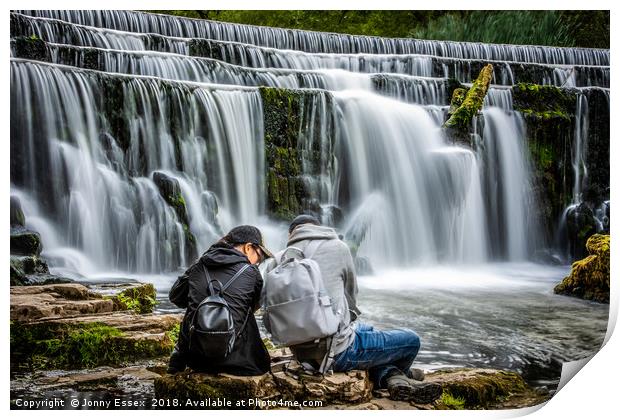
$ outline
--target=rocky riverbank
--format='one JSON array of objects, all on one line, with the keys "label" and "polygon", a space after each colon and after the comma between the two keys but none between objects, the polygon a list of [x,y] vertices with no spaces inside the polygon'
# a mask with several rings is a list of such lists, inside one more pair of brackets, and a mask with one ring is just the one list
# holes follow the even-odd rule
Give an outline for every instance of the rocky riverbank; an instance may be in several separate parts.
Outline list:
[{"label": "rocky riverbank", "polygon": [[[441,399],[427,405],[391,401],[385,391],[374,389],[366,371],[330,374],[323,378],[306,374],[297,368],[288,349],[272,349],[272,372],[258,377],[241,377],[186,372],[173,375],[165,374],[167,358],[175,342],[181,314],[150,314],[149,304],[155,297],[155,289],[150,284],[132,284],[89,287],[71,283],[36,286],[16,286],[11,288],[11,401],[13,408],[22,408],[25,401],[40,401],[54,397],[68,407],[72,398],[82,399],[79,408],[128,408],[113,405],[116,400],[134,402],[137,408],[303,408],[304,401],[313,405],[305,408],[404,409],[514,408],[537,404],[546,400],[548,395],[528,387],[517,373],[490,369],[451,369],[428,373],[425,380],[441,383],[445,391]],[[240,407],[235,405],[249,403],[253,406]]]}]

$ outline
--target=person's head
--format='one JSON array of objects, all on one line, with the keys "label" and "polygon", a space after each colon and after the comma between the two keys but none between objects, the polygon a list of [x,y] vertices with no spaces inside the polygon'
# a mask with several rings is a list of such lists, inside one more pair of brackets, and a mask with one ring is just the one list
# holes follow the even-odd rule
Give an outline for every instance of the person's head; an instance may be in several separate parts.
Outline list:
[{"label": "person's head", "polygon": [[247,257],[251,264],[259,264],[267,258],[273,257],[273,254],[268,250],[264,244],[263,236],[258,228],[248,225],[242,225],[234,228],[220,240],[233,247],[242,253]]},{"label": "person's head", "polygon": [[319,226],[321,225],[320,221],[315,217],[310,215],[302,214],[294,218],[289,227],[289,235],[291,235],[294,230],[299,226],[305,224],[311,224]]}]

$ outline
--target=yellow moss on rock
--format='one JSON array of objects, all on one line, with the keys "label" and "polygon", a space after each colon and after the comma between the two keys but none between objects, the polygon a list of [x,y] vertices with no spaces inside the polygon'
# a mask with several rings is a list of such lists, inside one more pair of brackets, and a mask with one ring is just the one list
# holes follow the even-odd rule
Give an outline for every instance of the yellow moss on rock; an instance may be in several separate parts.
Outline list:
[{"label": "yellow moss on rock", "polygon": [[493,76],[493,66],[488,63],[481,71],[476,79],[472,83],[472,87],[464,94],[463,90],[456,89],[452,96],[453,103],[450,109],[454,109],[450,117],[444,124],[445,127],[457,127],[463,129],[467,127],[474,116],[482,109],[483,103]]},{"label": "yellow moss on rock", "polygon": [[559,284],[554,289],[555,293],[573,296],[605,303],[609,303],[610,277],[610,235],[595,234],[590,237],[586,243],[586,247],[590,255],[583,259],[576,261],[572,264],[571,273]]}]

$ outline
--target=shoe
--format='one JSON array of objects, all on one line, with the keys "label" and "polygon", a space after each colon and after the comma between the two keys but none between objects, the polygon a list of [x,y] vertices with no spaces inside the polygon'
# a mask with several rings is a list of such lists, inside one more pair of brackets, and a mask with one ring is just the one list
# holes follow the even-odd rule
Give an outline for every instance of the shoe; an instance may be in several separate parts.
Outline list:
[{"label": "shoe", "polygon": [[183,353],[180,352],[176,345],[171,354],[167,371],[168,374],[174,374],[182,372],[186,369],[187,364]]},{"label": "shoe", "polygon": [[418,368],[412,368],[405,372],[405,373],[408,378],[418,381],[423,381],[425,378],[425,374],[423,370]]},{"label": "shoe", "polygon": [[387,379],[387,386],[390,397],[390,399],[398,401],[412,401],[421,404],[427,404],[432,402],[439,398],[442,395],[443,389],[441,385],[436,383],[432,383],[416,382],[404,375],[394,375]]}]

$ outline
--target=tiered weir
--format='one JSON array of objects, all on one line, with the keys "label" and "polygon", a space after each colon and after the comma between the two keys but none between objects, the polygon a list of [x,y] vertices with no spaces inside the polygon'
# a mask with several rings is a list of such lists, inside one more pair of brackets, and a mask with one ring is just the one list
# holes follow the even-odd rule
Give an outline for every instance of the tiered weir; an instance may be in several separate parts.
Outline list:
[{"label": "tiered weir", "polygon": [[[512,85],[523,82],[581,88],[588,93],[590,86],[609,87],[609,51],[601,50],[514,46],[363,37],[255,27],[120,11],[28,11],[11,14],[12,36],[36,36],[43,41],[39,57],[17,47],[24,39],[14,41],[12,69],[12,103],[30,111],[12,119],[12,186],[35,205],[40,229],[48,232],[51,256],[70,248],[92,262],[90,272],[109,267],[127,271],[159,272],[187,266],[187,248],[202,250],[224,230],[238,223],[256,223],[273,232],[275,220],[303,210],[315,212],[327,221],[338,222],[333,209],[343,213],[345,221],[339,224],[346,236],[376,266],[412,265],[442,261],[453,263],[528,259],[547,242],[538,235],[539,203],[529,187],[535,182],[524,125],[530,124],[513,111]],[[472,149],[447,144],[439,132],[452,90],[461,83],[469,83],[489,60],[494,64],[493,85],[486,100],[485,128],[478,130],[480,145]],[[178,181],[187,214],[187,221],[158,196],[155,171]],[[58,260],[58,264],[84,271],[84,265]],[[94,222],[103,220],[106,227],[91,233]],[[62,65],[34,64],[33,59]],[[269,240],[281,242],[275,233]]]}]

